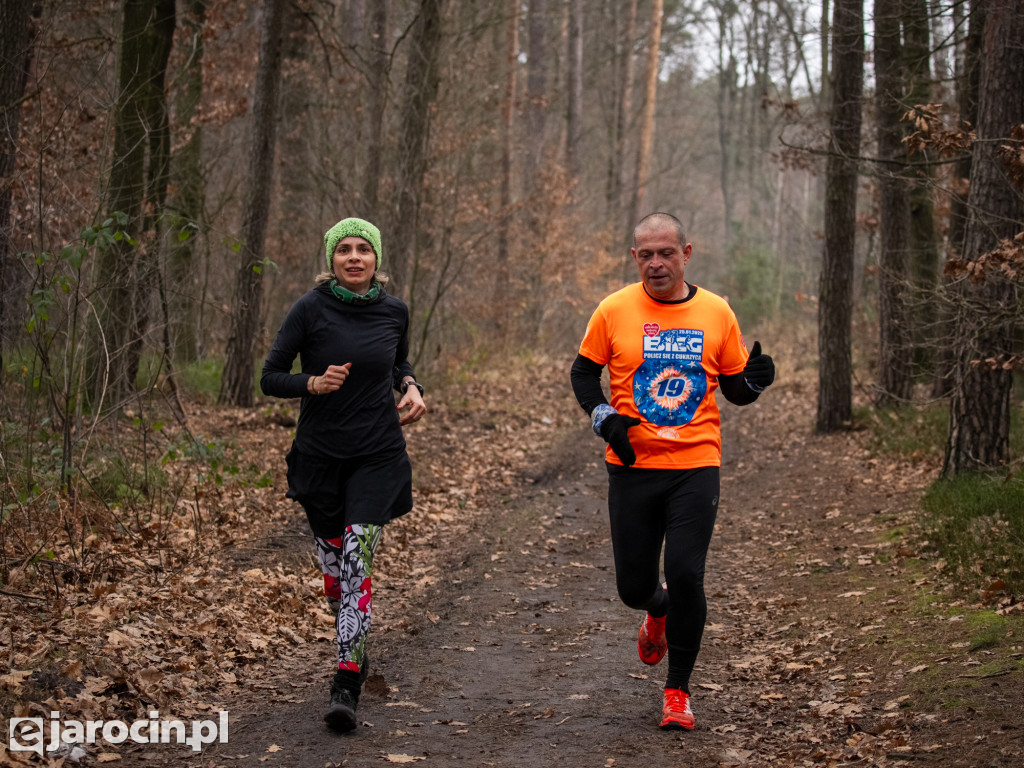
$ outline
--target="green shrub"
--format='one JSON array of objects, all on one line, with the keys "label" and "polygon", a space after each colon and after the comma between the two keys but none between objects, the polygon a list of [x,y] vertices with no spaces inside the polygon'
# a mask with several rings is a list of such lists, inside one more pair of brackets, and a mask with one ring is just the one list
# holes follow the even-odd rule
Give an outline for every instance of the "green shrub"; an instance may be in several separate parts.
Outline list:
[{"label": "green shrub", "polygon": [[101,462],[103,466],[90,481],[90,486],[100,499],[109,504],[140,503],[167,486],[167,480],[160,467],[154,464],[146,465],[131,463],[120,457]]},{"label": "green shrub", "polygon": [[948,425],[949,405],[945,400],[922,405],[910,405],[899,408],[878,409],[871,407],[857,408],[854,415],[855,425],[870,430],[875,449],[881,452],[909,457],[941,457],[945,448]]},{"label": "green shrub", "polygon": [[939,480],[927,490],[922,500],[922,506],[926,516],[925,525],[930,540],[962,582],[985,588],[997,579],[1006,583],[1006,590],[1017,596],[1024,594],[1024,478],[973,474],[965,474],[952,479]]},{"label": "green shrub", "polygon": [[179,378],[183,395],[206,402],[215,402],[219,394],[224,361],[220,358],[208,358],[181,365],[178,370]]}]

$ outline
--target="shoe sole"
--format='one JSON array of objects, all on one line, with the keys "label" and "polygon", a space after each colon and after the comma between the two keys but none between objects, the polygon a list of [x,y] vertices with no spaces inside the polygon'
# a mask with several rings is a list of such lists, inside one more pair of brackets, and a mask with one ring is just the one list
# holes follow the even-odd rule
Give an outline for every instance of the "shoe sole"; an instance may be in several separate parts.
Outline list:
[{"label": "shoe sole", "polygon": [[338,732],[348,732],[355,729],[357,725],[355,714],[353,710],[343,706],[334,706],[325,714],[323,719],[329,728]]},{"label": "shoe sole", "polygon": [[668,722],[663,722],[658,726],[663,730],[672,730],[693,731],[695,728],[695,724],[687,725],[673,720]]},{"label": "shoe sole", "polygon": [[642,663],[643,663],[649,666],[655,666],[659,664],[664,658],[667,652],[667,650],[661,653],[655,657],[649,656],[646,658],[640,654],[638,649],[638,655]]}]

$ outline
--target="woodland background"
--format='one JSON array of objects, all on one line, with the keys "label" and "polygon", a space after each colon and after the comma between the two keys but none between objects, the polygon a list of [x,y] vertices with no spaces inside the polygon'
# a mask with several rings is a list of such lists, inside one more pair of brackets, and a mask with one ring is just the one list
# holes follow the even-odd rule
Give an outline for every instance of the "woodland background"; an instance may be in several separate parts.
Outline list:
[{"label": "woodland background", "polygon": [[[1020,490],[1019,389],[1024,150],[1024,8],[1018,0],[823,0],[504,0],[265,0],[132,0],[100,2],[5,0],[0,11],[0,223],[2,396],[0,581],[42,559],[78,563],[107,520],[111,535],[166,519],[151,501],[171,463],[193,461],[195,487],[240,473],[226,443],[204,440],[188,407],[206,404],[251,408],[259,402],[255,374],[286,311],[323,266],[322,232],[345,215],[369,218],[383,230],[384,268],[412,312],[413,359],[420,379],[435,391],[524,354],[572,355],[596,301],[635,277],[628,250],[632,224],[647,211],[668,210],[683,220],[695,249],[687,278],[729,298],[749,339],[760,338],[783,370],[809,356],[818,372],[816,429],[827,432],[871,424],[888,440],[940,423],[943,478],[991,471],[995,527],[1020,542],[1020,507],[1005,500]],[[170,514],[199,515],[187,489],[170,500]]]}]

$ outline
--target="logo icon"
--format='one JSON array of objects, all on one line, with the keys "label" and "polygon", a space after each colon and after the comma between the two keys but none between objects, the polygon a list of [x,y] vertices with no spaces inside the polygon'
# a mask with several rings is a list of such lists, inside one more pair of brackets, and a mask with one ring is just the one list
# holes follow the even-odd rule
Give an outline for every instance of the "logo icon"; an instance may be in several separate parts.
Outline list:
[{"label": "logo icon", "polygon": [[43,718],[33,717],[27,718],[11,717],[9,724],[9,746],[11,751],[33,751],[42,756],[44,752]]},{"label": "logo icon", "polygon": [[653,338],[659,334],[660,330],[660,325],[657,323],[645,323],[643,326],[643,330],[646,335]]}]

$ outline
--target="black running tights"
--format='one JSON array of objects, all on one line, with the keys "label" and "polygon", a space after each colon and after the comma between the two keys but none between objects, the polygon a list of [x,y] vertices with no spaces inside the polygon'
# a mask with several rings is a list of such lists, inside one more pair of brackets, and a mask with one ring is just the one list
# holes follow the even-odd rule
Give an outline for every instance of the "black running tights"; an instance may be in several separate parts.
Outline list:
[{"label": "black running tights", "polygon": [[[689,680],[699,651],[707,613],[704,585],[705,562],[716,519],[720,484],[719,467],[678,470],[630,468],[608,464],[610,523],[618,593],[623,602],[631,608],[648,611],[655,617],[667,616],[668,670],[665,687],[689,691]],[[661,587],[660,564],[663,543],[666,590]]]}]

